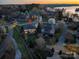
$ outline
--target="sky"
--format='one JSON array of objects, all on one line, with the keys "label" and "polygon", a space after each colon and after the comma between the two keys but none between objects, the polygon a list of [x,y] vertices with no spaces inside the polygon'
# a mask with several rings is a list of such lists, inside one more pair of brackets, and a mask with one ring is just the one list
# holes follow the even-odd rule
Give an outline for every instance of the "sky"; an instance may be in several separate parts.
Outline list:
[{"label": "sky", "polygon": [[79,4],[79,0],[0,0],[0,4],[30,4],[34,3],[43,4]]}]

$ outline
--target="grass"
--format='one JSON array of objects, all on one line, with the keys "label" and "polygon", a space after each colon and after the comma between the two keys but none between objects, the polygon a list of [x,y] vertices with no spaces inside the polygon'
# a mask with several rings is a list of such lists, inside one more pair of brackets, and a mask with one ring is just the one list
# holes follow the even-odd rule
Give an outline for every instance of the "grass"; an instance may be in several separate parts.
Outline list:
[{"label": "grass", "polygon": [[21,38],[19,29],[21,28],[17,27],[15,28],[14,29],[14,34],[13,35],[18,45],[18,47],[20,50],[22,54],[22,59],[30,59],[28,53],[27,49],[25,48],[25,44],[23,43],[25,43],[23,39]]},{"label": "grass", "polygon": [[59,38],[61,34],[59,31],[58,33],[54,34],[56,35],[56,39],[60,39]]},{"label": "grass", "polygon": [[6,24],[6,22],[3,18],[2,20],[1,18],[0,23],[2,25]]},{"label": "grass", "polygon": [[64,30],[60,30],[55,33],[56,41],[57,43],[58,41],[58,40],[60,37],[63,31]]}]

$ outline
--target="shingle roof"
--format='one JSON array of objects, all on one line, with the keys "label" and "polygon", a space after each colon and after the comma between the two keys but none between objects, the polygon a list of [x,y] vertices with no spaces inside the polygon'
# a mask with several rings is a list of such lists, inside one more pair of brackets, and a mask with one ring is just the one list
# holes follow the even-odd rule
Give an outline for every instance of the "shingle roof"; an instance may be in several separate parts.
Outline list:
[{"label": "shingle roof", "polygon": [[27,29],[35,29],[35,25],[34,27],[33,24],[27,24],[22,26],[24,27],[22,28]]}]

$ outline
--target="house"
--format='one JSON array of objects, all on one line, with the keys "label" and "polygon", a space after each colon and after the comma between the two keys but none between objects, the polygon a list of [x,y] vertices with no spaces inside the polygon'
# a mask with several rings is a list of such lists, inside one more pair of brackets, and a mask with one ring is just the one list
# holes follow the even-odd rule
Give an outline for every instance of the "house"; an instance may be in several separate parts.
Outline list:
[{"label": "house", "polygon": [[51,25],[53,24],[47,23],[43,23],[43,25],[41,31],[44,36],[53,36],[55,32],[55,30],[54,26]]},{"label": "house", "polygon": [[49,18],[48,22],[51,24],[56,24],[56,22],[55,18]]},{"label": "house", "polygon": [[18,22],[25,22],[27,18],[28,15],[22,14],[20,14],[15,17],[16,18]]},{"label": "house", "polygon": [[35,33],[37,26],[37,24],[31,23],[33,24],[29,24],[23,25],[23,29],[25,34],[29,33],[27,32],[31,33]]}]

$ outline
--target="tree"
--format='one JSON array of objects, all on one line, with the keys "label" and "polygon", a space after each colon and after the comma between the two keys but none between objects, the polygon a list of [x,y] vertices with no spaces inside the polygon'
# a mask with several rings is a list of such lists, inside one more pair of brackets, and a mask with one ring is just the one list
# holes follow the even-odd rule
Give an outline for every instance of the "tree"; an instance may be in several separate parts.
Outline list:
[{"label": "tree", "polygon": [[28,4],[27,6],[26,4],[26,9],[29,11],[31,11],[34,7],[39,8],[39,4]]},{"label": "tree", "polygon": [[28,43],[30,48],[34,48],[35,44],[36,46],[35,39],[36,41],[36,36],[28,33],[26,42]]}]

